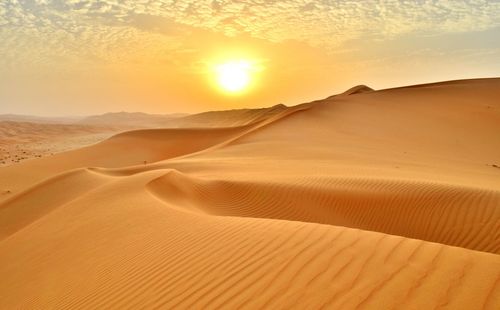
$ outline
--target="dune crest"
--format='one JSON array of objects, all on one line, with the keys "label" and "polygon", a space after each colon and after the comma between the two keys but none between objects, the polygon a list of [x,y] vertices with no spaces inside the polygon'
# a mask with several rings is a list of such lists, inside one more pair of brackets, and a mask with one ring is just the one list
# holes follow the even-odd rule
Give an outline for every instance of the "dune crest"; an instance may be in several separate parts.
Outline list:
[{"label": "dune crest", "polygon": [[[163,176],[151,182],[148,186],[152,193],[170,205],[205,214],[228,216],[280,219],[345,226],[386,233],[500,254],[500,240],[498,219],[500,218],[500,191],[486,191],[443,184],[417,183],[401,180],[391,180],[375,179],[368,180],[343,178],[335,179],[330,178],[295,180],[281,180],[275,183],[254,181],[204,180],[187,176],[175,171],[170,171]],[[315,208],[303,208],[312,204]],[[258,205],[254,201],[261,201]]]},{"label": "dune crest", "polygon": [[205,128],[144,129],[124,132],[89,147],[0,168],[0,208],[0,309],[34,308],[41,309],[177,308],[188,309],[289,309],[427,309],[436,308],[465,309],[499,309],[500,301],[500,170],[495,167],[500,157],[500,79],[456,81],[377,91],[361,85],[337,96],[292,107],[281,105],[265,109],[210,112],[192,117],[192,124],[206,124]]},{"label": "dune crest", "polygon": [[352,95],[357,94],[371,92],[375,90],[365,85],[358,85],[348,90],[341,95]]}]

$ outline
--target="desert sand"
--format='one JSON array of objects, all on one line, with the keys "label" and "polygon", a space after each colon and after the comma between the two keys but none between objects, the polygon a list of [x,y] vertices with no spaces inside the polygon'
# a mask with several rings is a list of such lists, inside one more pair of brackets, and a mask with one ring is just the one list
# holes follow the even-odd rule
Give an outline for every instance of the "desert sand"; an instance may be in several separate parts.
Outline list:
[{"label": "desert sand", "polygon": [[62,123],[43,119],[39,120],[20,121],[4,120],[0,116],[0,167],[3,166],[21,162],[26,160],[48,156],[61,152],[79,148],[84,146],[91,145],[104,140],[119,132],[124,130],[124,127],[116,126],[102,126],[82,125]]},{"label": "desert sand", "polygon": [[213,111],[195,114],[169,114],[165,115],[155,114],[118,112],[84,117],[65,118],[61,117],[57,118],[29,116],[25,115],[0,115],[0,167],[36,158],[44,157],[98,143],[116,134],[127,130],[153,128],[188,128],[199,127],[208,128],[233,127],[253,124],[282,112],[287,106],[280,104],[269,108],[253,109],[238,109],[223,111]]},{"label": "desert sand", "polygon": [[361,85],[339,95],[292,107],[280,105],[265,109],[184,117],[183,128],[146,129],[123,132],[92,146],[0,167],[0,309],[205,309],[236,308],[261,309],[500,309],[500,79],[477,79],[430,84],[376,91]]}]

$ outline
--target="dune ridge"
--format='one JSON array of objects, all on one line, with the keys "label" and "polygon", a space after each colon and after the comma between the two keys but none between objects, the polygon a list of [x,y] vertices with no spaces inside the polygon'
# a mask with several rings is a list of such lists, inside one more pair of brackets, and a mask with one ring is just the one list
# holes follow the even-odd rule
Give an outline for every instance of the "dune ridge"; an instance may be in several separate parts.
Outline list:
[{"label": "dune ridge", "polygon": [[[3,202],[0,206],[0,241],[45,215],[49,213],[54,209],[63,205],[74,199],[103,184],[107,181],[107,178],[101,174],[94,173],[88,169],[78,169],[71,171],[62,173],[49,179],[43,181]],[[62,187],[66,190],[61,191]],[[33,199],[37,202],[35,205]]]},{"label": "dune ridge", "polygon": [[231,119],[232,127],[135,130],[118,134],[98,144],[76,150],[0,168],[0,190],[9,192],[0,196],[0,308],[105,309],[142,308],[220,309],[224,308],[311,309],[500,309],[500,171],[494,167],[500,157],[500,101],[500,79],[456,81],[377,91],[358,86],[347,93],[292,107],[279,106],[271,110],[237,112],[226,114],[208,113],[203,118]]},{"label": "dune ridge", "polygon": [[[217,216],[237,216],[282,219],[345,226],[419,239],[499,254],[500,250],[500,208],[500,191],[492,191],[448,185],[398,180],[331,178],[322,179],[284,180],[275,183],[263,182],[244,182],[221,180],[204,180],[188,177],[174,170],[151,182],[147,185],[151,192],[171,205]],[[312,204],[315,208],[303,208]]]},{"label": "dune ridge", "polygon": [[[347,96],[352,95],[365,93],[374,91],[375,90],[369,87],[370,86],[363,85],[359,85],[351,88],[340,95],[341,96]],[[336,96],[340,96],[339,95],[335,95],[330,97],[326,98],[329,99],[330,99]]]}]

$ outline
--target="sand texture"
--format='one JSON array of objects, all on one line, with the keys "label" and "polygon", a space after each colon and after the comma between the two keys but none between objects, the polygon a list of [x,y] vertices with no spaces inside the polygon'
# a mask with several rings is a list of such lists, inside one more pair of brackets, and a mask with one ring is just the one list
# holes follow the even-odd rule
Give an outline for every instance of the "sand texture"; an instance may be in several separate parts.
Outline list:
[{"label": "sand texture", "polygon": [[21,121],[3,120],[0,115],[0,167],[21,162],[26,160],[48,156],[61,152],[79,148],[97,143],[104,140],[117,133],[124,130],[123,127],[113,125],[101,126],[58,123],[43,119],[39,120],[30,118],[29,121]]},{"label": "sand texture", "polygon": [[0,168],[0,309],[416,309],[500,309],[500,78],[447,82],[375,91],[366,86],[357,86],[340,95],[292,107],[280,105],[268,109],[213,112],[183,118],[182,128],[145,129],[123,132],[94,145]]}]

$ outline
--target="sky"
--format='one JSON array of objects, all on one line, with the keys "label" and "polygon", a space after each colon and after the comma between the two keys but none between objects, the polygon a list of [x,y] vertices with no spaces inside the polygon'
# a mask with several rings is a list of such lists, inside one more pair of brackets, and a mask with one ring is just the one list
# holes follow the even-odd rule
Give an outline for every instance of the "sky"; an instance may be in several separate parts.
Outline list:
[{"label": "sky", "polygon": [[[324,98],[360,84],[378,89],[446,80],[500,76],[500,0],[483,1],[475,0],[362,1],[336,0],[311,1],[305,0],[198,1],[176,0],[0,0],[0,114],[10,113],[49,116],[86,115],[120,111],[139,111],[151,113],[192,113],[204,111],[273,106],[280,103],[288,105]],[[252,64],[251,83],[246,91],[236,94],[225,92],[217,85],[214,69],[219,63],[244,60]]]}]

